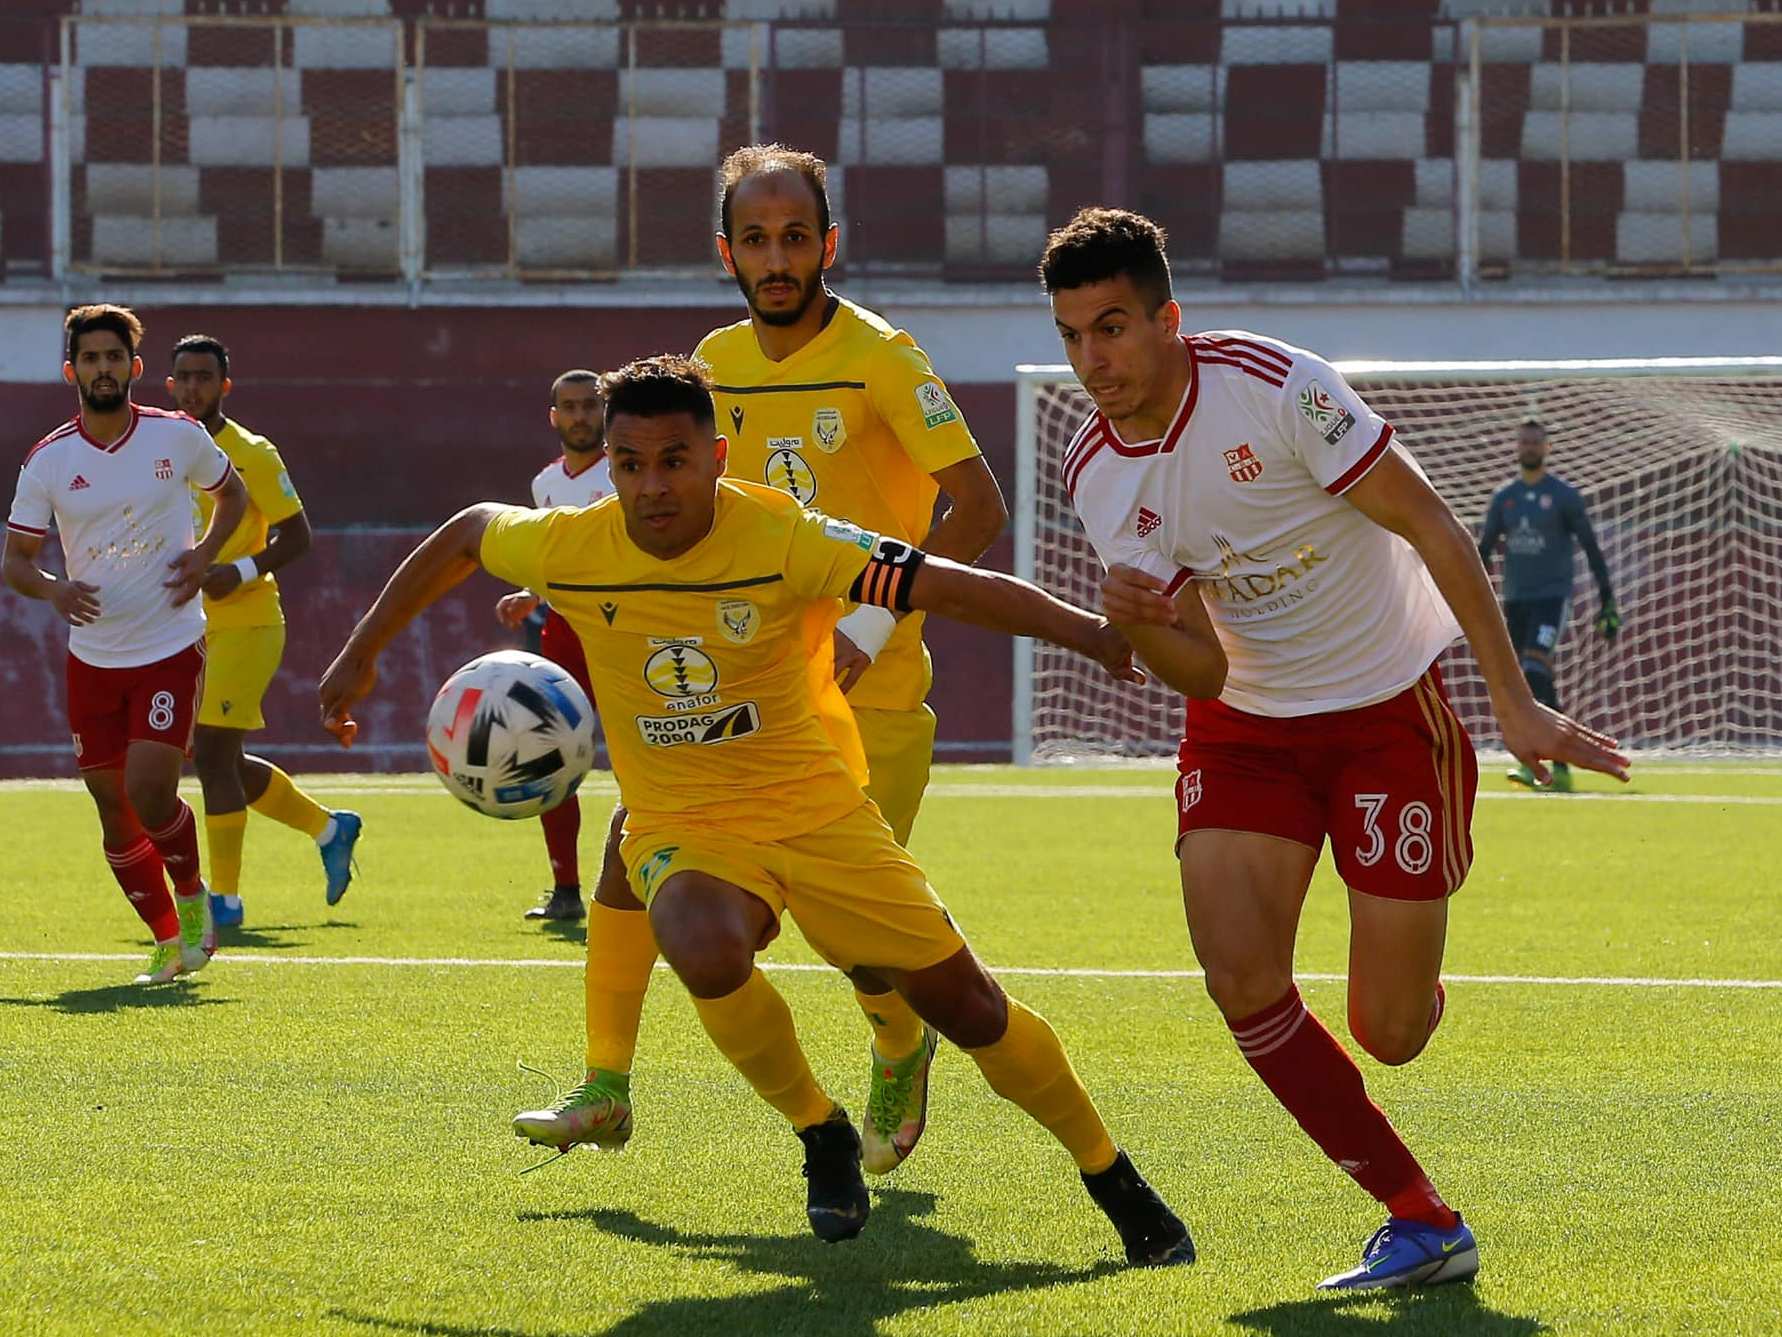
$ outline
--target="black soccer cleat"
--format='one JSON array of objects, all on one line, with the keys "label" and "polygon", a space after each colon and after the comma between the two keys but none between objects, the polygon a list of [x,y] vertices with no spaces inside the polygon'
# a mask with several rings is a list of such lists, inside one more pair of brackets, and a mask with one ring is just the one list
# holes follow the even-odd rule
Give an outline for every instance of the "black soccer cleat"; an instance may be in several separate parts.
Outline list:
[{"label": "black soccer cleat", "polygon": [[1123,1150],[1119,1152],[1113,1165],[1098,1174],[1081,1174],[1086,1190],[1119,1232],[1129,1263],[1138,1266],[1165,1266],[1195,1262],[1196,1253],[1188,1230],[1141,1175]]},{"label": "black soccer cleat", "polygon": [[870,1211],[870,1200],[862,1175],[862,1145],[846,1111],[837,1105],[827,1120],[796,1132],[806,1151],[802,1174],[807,1178],[807,1216],[814,1234],[826,1242],[838,1242],[856,1237],[865,1227]]},{"label": "black soccer cleat", "polygon": [[547,901],[526,911],[523,918],[534,921],[580,921],[586,916],[581,897],[579,887],[559,885],[552,890]]}]

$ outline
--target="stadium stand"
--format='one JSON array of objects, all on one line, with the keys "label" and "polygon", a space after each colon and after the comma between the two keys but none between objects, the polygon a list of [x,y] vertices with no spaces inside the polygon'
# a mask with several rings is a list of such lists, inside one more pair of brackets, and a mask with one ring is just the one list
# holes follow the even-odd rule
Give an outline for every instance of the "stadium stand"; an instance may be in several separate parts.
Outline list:
[{"label": "stadium stand", "polygon": [[[1317,278],[1344,272],[1418,278],[1451,276],[1463,227],[1456,101],[1473,61],[1471,19],[1503,7],[1480,0],[1301,0],[1263,18],[1221,0],[911,0],[747,0],[579,5],[574,23],[550,0],[267,0],[246,17],[196,0],[87,0],[69,22],[68,117],[73,265],[105,271],[310,269],[388,277],[403,268],[404,209],[420,214],[418,268],[427,275],[548,276],[709,267],[709,170],[725,150],[757,133],[806,146],[831,160],[852,266],[957,278],[996,277],[1027,267],[1045,231],[1085,201],[1122,196],[1168,223],[1184,272],[1229,278]],[[1487,274],[1562,265],[1601,270],[1773,264],[1782,234],[1782,25],[1753,2],[1746,21],[1486,22],[1478,28],[1476,256]],[[21,0],[0,23],[0,253],[13,271],[48,265],[50,191],[44,58],[66,4]],[[1665,17],[1742,7],[1686,1],[1652,6]],[[420,168],[405,200],[405,153]]]}]

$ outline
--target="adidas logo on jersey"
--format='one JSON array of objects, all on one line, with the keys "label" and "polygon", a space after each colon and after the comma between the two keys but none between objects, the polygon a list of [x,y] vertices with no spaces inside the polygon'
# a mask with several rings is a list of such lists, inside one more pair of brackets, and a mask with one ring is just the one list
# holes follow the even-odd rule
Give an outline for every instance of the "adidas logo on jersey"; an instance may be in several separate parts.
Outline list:
[{"label": "adidas logo on jersey", "polygon": [[1134,527],[1138,537],[1143,538],[1147,537],[1157,530],[1162,523],[1162,517],[1147,507],[1140,506]]},{"label": "adidas logo on jersey", "polygon": [[70,483],[68,489],[70,492],[87,489],[90,485],[84,476],[77,474]]}]

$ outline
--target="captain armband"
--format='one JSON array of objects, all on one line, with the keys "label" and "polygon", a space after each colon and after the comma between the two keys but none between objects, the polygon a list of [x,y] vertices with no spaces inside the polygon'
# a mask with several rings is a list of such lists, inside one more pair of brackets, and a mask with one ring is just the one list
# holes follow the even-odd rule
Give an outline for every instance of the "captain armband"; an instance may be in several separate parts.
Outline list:
[{"label": "captain armband", "polygon": [[910,593],[916,573],[924,561],[927,554],[909,544],[893,538],[881,536],[874,546],[870,560],[849,589],[848,599],[855,603],[886,608],[905,613],[911,612]]}]

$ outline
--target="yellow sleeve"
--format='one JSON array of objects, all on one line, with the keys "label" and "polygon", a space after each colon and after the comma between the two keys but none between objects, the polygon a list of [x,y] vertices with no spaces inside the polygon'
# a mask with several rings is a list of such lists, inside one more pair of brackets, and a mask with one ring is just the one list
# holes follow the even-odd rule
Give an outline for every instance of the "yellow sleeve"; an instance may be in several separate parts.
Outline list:
[{"label": "yellow sleeve", "polygon": [[875,411],[890,427],[911,459],[923,472],[931,474],[963,460],[979,456],[981,451],[945,386],[933,368],[926,354],[901,331],[896,339],[884,342],[868,381],[868,394]]},{"label": "yellow sleeve", "polygon": [[548,583],[548,551],[556,520],[568,512],[563,508],[544,510],[508,506],[491,519],[484,532],[479,552],[481,564],[489,573],[516,586],[543,594]]},{"label": "yellow sleeve", "polygon": [[880,535],[813,509],[805,510],[795,524],[782,572],[791,591],[809,599],[846,598],[854,582],[869,561]]},{"label": "yellow sleeve", "polygon": [[276,524],[301,512],[303,506],[276,447],[269,440],[251,444],[236,463],[250,500],[270,524]]}]

